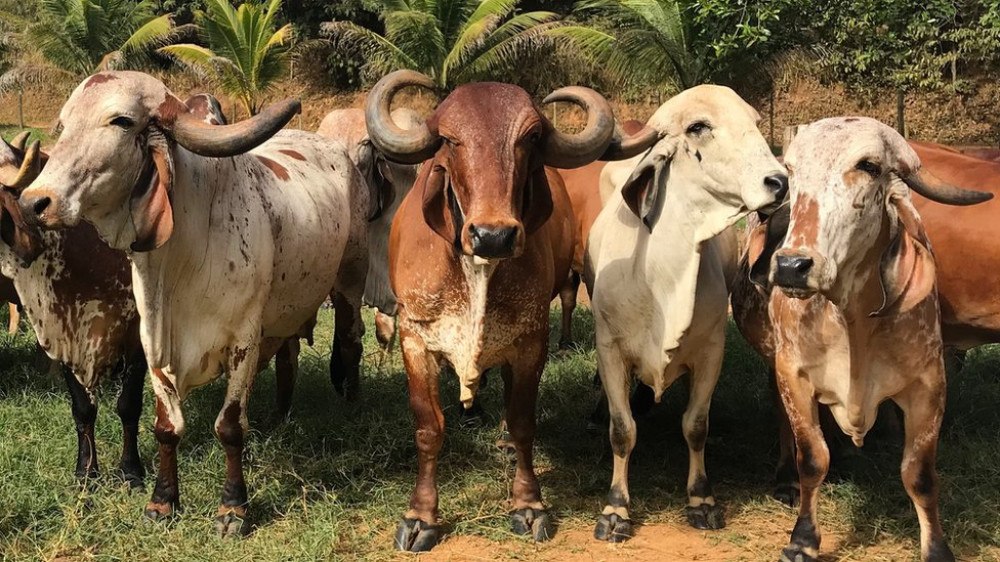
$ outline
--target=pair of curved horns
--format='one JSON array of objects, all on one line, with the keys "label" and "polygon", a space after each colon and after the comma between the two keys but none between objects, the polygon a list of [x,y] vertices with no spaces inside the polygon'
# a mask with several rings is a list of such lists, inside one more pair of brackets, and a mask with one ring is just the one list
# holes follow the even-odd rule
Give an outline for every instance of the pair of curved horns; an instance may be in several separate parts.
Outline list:
[{"label": "pair of curved horns", "polygon": [[0,177],[0,182],[6,190],[18,193],[30,184],[40,173],[45,156],[40,152],[40,140],[34,140],[24,148],[31,133],[23,130],[9,143],[4,142],[13,151],[15,155],[21,158],[21,163],[16,174],[9,174],[5,177]]},{"label": "pair of curved horns", "polygon": [[196,115],[187,111],[187,107],[181,104],[184,109],[178,113],[172,123],[161,123],[177,143],[193,153],[209,157],[230,157],[247,152],[258,146],[273,136],[302,110],[299,100],[288,99],[269,106],[256,115],[246,120],[230,125],[211,125]]},{"label": "pair of curved horns", "polygon": [[[661,137],[653,128],[645,127],[634,135],[626,135],[616,126],[611,106],[603,96],[588,88],[575,86],[558,89],[544,99],[544,103],[569,102],[581,107],[587,113],[587,123],[583,130],[575,134],[564,133],[551,128],[542,148],[543,159],[546,165],[559,168],[573,168],[582,166],[596,160],[615,160],[629,158],[643,152]],[[435,83],[424,74],[411,70],[399,70],[387,75],[380,80],[368,95],[365,111],[366,126],[373,144],[389,159],[404,164],[417,164],[433,156],[443,140],[425,122],[409,130],[403,130],[392,120],[390,112],[393,98],[401,89],[412,86],[435,90]]]},{"label": "pair of curved horns", "polygon": [[993,193],[964,189],[948,184],[925,169],[919,168],[916,172],[899,176],[909,188],[930,200],[947,205],[964,206],[973,205],[990,200],[994,197]]}]

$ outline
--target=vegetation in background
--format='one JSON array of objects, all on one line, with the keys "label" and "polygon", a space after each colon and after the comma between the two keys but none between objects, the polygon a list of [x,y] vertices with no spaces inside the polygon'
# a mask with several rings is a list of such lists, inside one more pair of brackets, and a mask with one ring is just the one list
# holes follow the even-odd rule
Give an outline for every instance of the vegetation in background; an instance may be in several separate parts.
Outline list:
[{"label": "vegetation in background", "polygon": [[498,79],[511,72],[528,57],[552,45],[552,36],[548,33],[558,25],[559,15],[549,11],[517,12],[518,0],[379,0],[385,32],[379,33],[349,21],[335,21],[324,25],[323,30],[337,46],[366,60],[366,72],[376,77],[397,69],[407,68],[420,71],[434,79],[442,89],[478,79]]},{"label": "vegetation in background", "polygon": [[289,44],[292,38],[292,27],[289,23],[277,28],[277,19],[282,0],[271,0],[265,5],[245,2],[237,10],[226,0],[207,0],[207,11],[197,13],[196,20],[210,48],[192,44],[179,44],[162,47],[159,51],[173,57],[182,63],[200,70],[213,79],[224,93],[240,100],[249,115],[254,115],[259,110],[262,96],[286,71],[289,58]]}]

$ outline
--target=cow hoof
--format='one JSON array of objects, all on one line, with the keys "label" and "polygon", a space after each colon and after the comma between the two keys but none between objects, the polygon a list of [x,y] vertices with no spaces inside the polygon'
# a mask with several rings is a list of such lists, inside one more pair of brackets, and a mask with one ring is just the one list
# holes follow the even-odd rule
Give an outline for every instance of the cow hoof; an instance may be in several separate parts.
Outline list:
[{"label": "cow hoof", "polygon": [[548,514],[545,510],[538,510],[530,508],[526,508],[515,511],[511,516],[511,525],[512,529],[515,534],[524,535],[530,534],[535,541],[539,542],[543,542],[551,539],[554,534],[553,526],[550,518]]},{"label": "cow hoof", "polygon": [[817,562],[817,558],[803,551],[806,548],[798,544],[791,544],[783,549],[779,562]]},{"label": "cow hoof", "polygon": [[926,562],[955,562],[956,559],[948,546],[944,540],[936,541],[932,541],[929,547]]},{"label": "cow hoof", "polygon": [[219,536],[224,538],[235,537],[242,537],[248,535],[250,531],[250,525],[246,518],[242,517],[231,511],[230,511],[215,518],[215,529]]},{"label": "cow hoof", "polygon": [[145,518],[154,522],[167,522],[173,520],[178,509],[168,504],[151,503],[146,506],[144,513]]},{"label": "cow hoof", "polygon": [[686,514],[689,525],[697,529],[704,530],[717,530],[725,527],[724,512],[721,506],[717,505],[701,504],[699,507],[686,507]]},{"label": "cow hoof", "polygon": [[595,539],[602,541],[614,542],[614,543],[626,541],[633,536],[633,527],[631,521],[620,517],[619,515],[613,513],[611,514],[603,514],[599,516],[595,529],[594,534]]},{"label": "cow hoof", "polygon": [[439,527],[430,525],[418,519],[414,519],[404,518],[400,523],[394,537],[394,545],[396,549],[400,551],[417,552],[426,552],[431,550],[441,540]]},{"label": "cow hoof", "polygon": [[463,404],[459,404],[460,412],[459,427],[467,429],[476,428],[480,428],[484,426],[485,411],[479,403],[474,401],[471,407],[465,408]]},{"label": "cow hoof", "polygon": [[791,508],[798,506],[800,493],[797,483],[793,482],[777,483],[772,494],[774,499]]}]

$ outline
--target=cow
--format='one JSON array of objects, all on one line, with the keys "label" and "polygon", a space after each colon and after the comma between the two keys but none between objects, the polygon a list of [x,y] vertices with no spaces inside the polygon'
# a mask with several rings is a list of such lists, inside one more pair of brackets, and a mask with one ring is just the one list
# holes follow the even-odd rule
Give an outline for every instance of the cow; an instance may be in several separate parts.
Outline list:
[{"label": "cow", "polygon": [[[325,116],[316,133],[327,138],[340,140],[347,146],[350,156],[365,178],[373,204],[370,209],[368,235],[369,262],[364,299],[366,305],[376,308],[375,319],[376,339],[386,352],[391,348],[395,330],[396,300],[391,288],[388,273],[388,242],[390,227],[401,202],[412,186],[417,174],[417,166],[400,164],[388,160],[373,147],[367,132],[363,110],[351,108],[334,110]],[[417,127],[421,122],[418,114],[407,108],[398,108],[392,112],[393,121],[405,129]],[[338,381],[336,371],[330,370],[336,386],[344,385],[344,381]]]},{"label": "cow", "polygon": [[704,462],[710,400],[720,372],[724,349],[728,290],[739,254],[731,226],[750,211],[770,208],[782,199],[787,189],[787,177],[758,129],[759,114],[728,87],[704,85],[684,91],[661,105],[646,125],[659,132],[643,156],[607,165],[601,174],[615,186],[590,231],[584,273],[594,314],[599,374],[608,400],[614,469],[607,501],[594,530],[595,539],[618,542],[633,535],[629,512],[628,461],[636,439],[635,422],[627,400],[632,376],[652,388],[655,400],[682,374],[690,373],[690,398],[681,424],[689,449],[687,522],[697,529],[716,529],[724,527],[724,513],[713,497]]},{"label": "cow", "polygon": [[[948,354],[990,343],[1000,343],[1000,311],[993,299],[992,285],[996,266],[1000,264],[1000,253],[991,253],[991,245],[980,242],[1000,235],[993,219],[1000,210],[1000,200],[994,199],[974,206],[957,208],[940,204],[917,193],[911,193],[912,201],[935,248],[936,269],[943,343]],[[1000,190],[1000,164],[965,155],[950,147],[910,140],[909,144],[921,161],[923,169],[951,185],[973,186],[996,195]],[[773,369],[773,336],[767,315],[766,302],[744,272],[739,276],[732,299],[734,321],[744,337]],[[787,418],[774,387],[778,416],[780,450],[773,496],[793,508],[797,504],[799,494],[798,475],[794,460],[795,446]],[[760,252],[768,231],[783,237],[787,218],[777,215],[772,220],[785,221],[776,227],[750,216],[750,252]],[[828,411],[820,406],[821,421],[831,427]],[[746,252],[741,261],[741,270],[748,270]]]},{"label": "cow", "polygon": [[384,77],[367,96],[366,123],[373,145],[390,160],[406,164],[423,163],[413,188],[401,204],[392,225],[389,244],[390,279],[398,302],[399,337],[408,378],[410,406],[415,418],[419,469],[409,506],[394,536],[395,547],[406,551],[429,551],[440,539],[436,478],[437,456],[443,444],[444,422],[437,386],[439,371],[447,364],[458,374],[462,404],[471,407],[485,369],[500,365],[504,386],[506,421],[517,454],[511,521],[514,532],[545,541],[553,534],[550,519],[544,507],[532,460],[538,382],[548,355],[548,305],[568,276],[575,226],[560,175],[552,167],[571,168],[633,148],[631,138],[614,139],[614,121],[609,103],[587,88],[564,88],[549,95],[544,102],[569,101],[584,108],[588,116],[584,130],[574,135],[555,131],[522,88],[500,83],[472,83],[455,88],[420,127],[404,130],[392,121],[389,109],[396,92],[410,85],[433,89],[433,80],[415,71],[398,71]]},{"label": "cow", "polygon": [[179,507],[176,447],[185,430],[182,402],[193,389],[227,373],[227,391],[214,428],[226,455],[226,477],[215,527],[224,536],[249,532],[247,492],[242,465],[248,394],[258,367],[258,359],[268,357],[312,317],[331,289],[353,306],[350,316],[357,321],[346,356],[360,360],[360,304],[366,260],[364,226],[369,202],[362,178],[341,145],[303,131],[279,131],[299,110],[298,102],[289,100],[267,107],[259,114],[238,124],[214,126],[203,122],[161,82],[145,73],[101,72],[82,81],[60,112],[61,135],[40,175],[23,192],[19,202],[24,215],[47,229],[72,227],[85,219],[111,247],[126,251],[131,261],[132,285],[140,316],[140,334],[156,399],[155,435],[159,446],[159,469],[146,516],[155,520],[169,518]]},{"label": "cow", "polygon": [[[781,561],[807,562],[817,560],[820,537],[817,515],[818,488],[827,474],[830,455],[819,424],[818,403],[827,404],[837,425],[859,447],[875,422],[878,405],[889,398],[903,411],[905,434],[901,478],[918,514],[922,560],[938,562],[955,560],[943,535],[938,508],[938,481],[935,465],[937,441],[945,403],[945,376],[936,280],[935,252],[911,196],[911,190],[941,204],[972,205],[993,198],[990,193],[963,190],[945,183],[923,168],[917,154],[895,130],[870,118],[846,117],[821,120],[804,128],[792,142],[784,159],[792,178],[787,222],[772,216],[764,231],[758,229],[743,270],[749,280],[766,288],[750,294],[766,302],[768,322],[759,328],[770,333],[770,347],[779,391],[795,440],[800,487],[799,516]],[[778,290],[766,291],[769,282]]]}]

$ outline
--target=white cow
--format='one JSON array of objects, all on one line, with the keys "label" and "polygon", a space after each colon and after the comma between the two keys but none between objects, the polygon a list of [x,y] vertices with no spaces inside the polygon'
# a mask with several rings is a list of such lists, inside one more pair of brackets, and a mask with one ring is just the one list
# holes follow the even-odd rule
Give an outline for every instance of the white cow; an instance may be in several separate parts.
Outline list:
[{"label": "white cow", "polygon": [[226,453],[227,471],[216,527],[225,534],[245,531],[247,495],[241,457],[247,424],[246,402],[259,361],[307,321],[333,289],[358,312],[366,268],[365,227],[368,199],[362,178],[341,145],[303,131],[277,131],[299,110],[298,102],[285,102],[265,109],[260,115],[235,125],[213,126],[201,121],[157,79],[137,72],[107,72],[94,75],[77,87],[60,113],[62,132],[41,175],[21,194],[21,209],[49,229],[73,226],[83,219],[92,223],[110,246],[130,251],[133,287],[141,320],[140,333],[157,399],[155,433],[160,446],[159,474],[146,514],[155,519],[171,515],[178,505],[176,446],[185,428],[181,404],[190,391],[227,372],[227,395],[214,427]]},{"label": "white cow", "polygon": [[727,311],[728,281],[735,269],[738,249],[731,238],[718,236],[748,212],[777,204],[787,191],[787,178],[756,126],[759,114],[729,88],[699,85],[676,96],[657,109],[648,124],[663,136],[644,156],[606,165],[604,173],[616,186],[590,232],[585,273],[595,318],[599,373],[608,398],[614,473],[608,500],[594,532],[599,540],[623,540],[632,534],[628,508],[627,465],[636,437],[635,423],[629,409],[628,392],[632,375],[653,389],[657,402],[670,384],[686,371],[692,376],[690,400],[682,422],[690,453],[687,519],[692,526],[706,530],[724,527],[722,511],[715,503],[703,463],[710,401],[721,368]]}]

